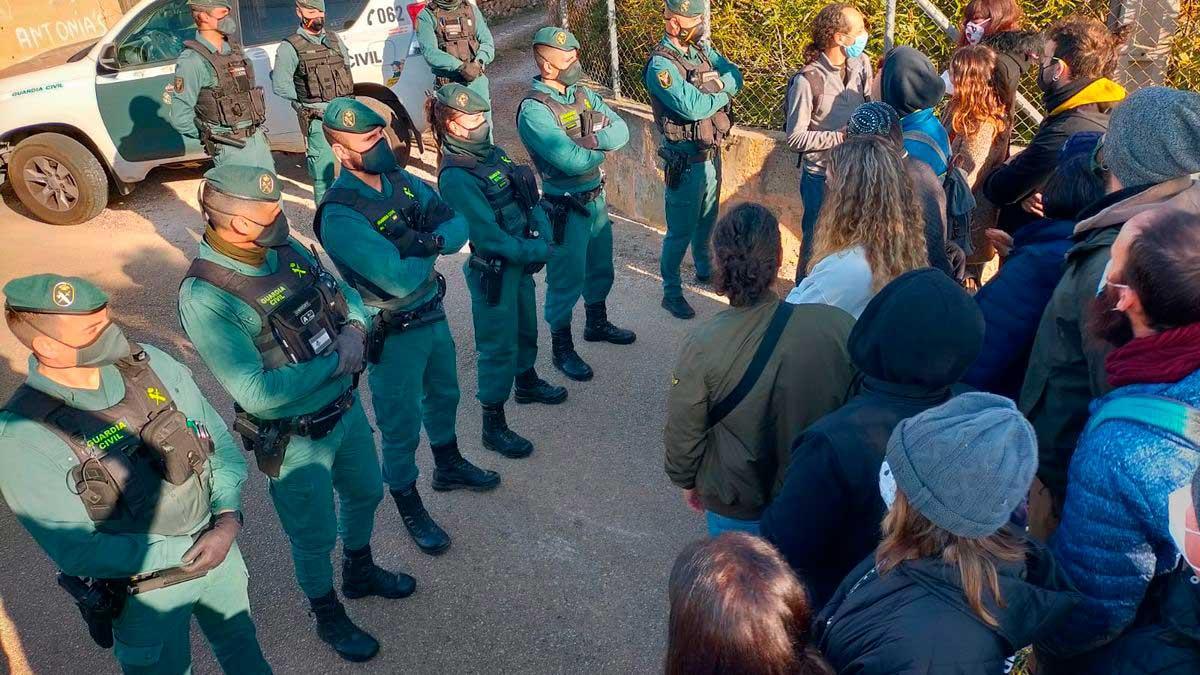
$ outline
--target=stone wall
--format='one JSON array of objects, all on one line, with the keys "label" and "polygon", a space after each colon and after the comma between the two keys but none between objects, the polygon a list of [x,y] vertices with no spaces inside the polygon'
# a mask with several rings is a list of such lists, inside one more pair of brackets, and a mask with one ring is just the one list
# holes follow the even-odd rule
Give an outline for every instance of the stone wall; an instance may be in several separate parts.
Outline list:
[{"label": "stone wall", "polygon": [[484,15],[489,19],[494,19],[508,16],[528,8],[535,7],[540,7],[546,5],[546,0],[477,0],[477,4]]},{"label": "stone wall", "polygon": [[[803,209],[799,196],[799,170],[795,165],[796,156],[786,145],[782,133],[736,128],[722,153],[723,179],[721,194],[721,212],[745,201],[757,202],[771,210],[780,221],[785,266],[780,273],[782,277],[793,278],[798,255],[800,226]],[[604,165],[607,177],[606,188],[609,204],[619,214],[665,231],[662,171],[657,160],[658,134],[648,106],[622,100],[609,103],[628,122],[631,138],[626,148],[610,154]]]}]

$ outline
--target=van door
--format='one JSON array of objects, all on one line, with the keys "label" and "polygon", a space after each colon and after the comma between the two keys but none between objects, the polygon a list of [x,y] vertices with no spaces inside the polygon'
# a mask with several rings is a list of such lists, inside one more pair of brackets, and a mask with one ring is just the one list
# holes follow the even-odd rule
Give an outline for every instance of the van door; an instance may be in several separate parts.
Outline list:
[{"label": "van door", "polygon": [[96,80],[96,99],[103,123],[119,155],[128,162],[140,162],[181,157],[187,154],[202,154],[198,141],[187,147],[183,138],[169,122],[170,101],[165,92],[167,85],[173,81],[176,60],[183,48],[183,41],[194,37],[195,27],[186,0],[161,0],[144,8],[118,35],[112,44],[115,49],[115,71],[98,72]]}]

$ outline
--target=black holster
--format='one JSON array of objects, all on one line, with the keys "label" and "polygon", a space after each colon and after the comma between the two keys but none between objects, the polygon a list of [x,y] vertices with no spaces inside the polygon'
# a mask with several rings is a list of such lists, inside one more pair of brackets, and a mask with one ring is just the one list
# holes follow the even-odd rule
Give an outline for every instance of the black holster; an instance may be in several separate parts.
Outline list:
[{"label": "black holster", "polygon": [[281,467],[284,460],[286,449],[291,437],[286,420],[266,421],[254,419],[238,406],[236,412],[233,428],[241,436],[245,449],[254,455],[259,470],[273,479],[279,477]]},{"label": "black holster", "polygon": [[[561,245],[565,240],[565,228],[570,212],[574,211],[585,217],[589,214],[586,204],[592,199],[585,199],[577,195],[546,195],[542,197],[546,208],[546,213],[552,228],[552,244]],[[599,189],[584,194],[586,195],[596,193]]]},{"label": "black holster", "polygon": [[683,175],[687,169],[688,161],[688,157],[683,153],[664,147],[659,147],[658,154],[663,161],[664,176],[665,184],[668,189],[674,190],[678,188],[682,182]]},{"label": "black holster", "polygon": [[196,125],[200,135],[201,142],[205,150],[211,157],[215,157],[218,151],[218,145],[222,145],[242,149],[246,147],[246,141],[243,139],[253,134],[253,128],[243,136],[241,132],[235,132],[235,135],[228,135],[214,134],[206,124],[197,119]]},{"label": "black holster", "polygon": [[304,105],[296,105],[295,108],[301,133],[304,138],[307,150],[309,132],[312,120],[322,119],[322,112]]},{"label": "black holster", "polygon": [[485,301],[488,306],[495,306],[499,304],[502,289],[504,261],[502,257],[486,258],[472,253],[468,262],[469,268],[475,270],[480,273],[480,282]]},{"label": "black holster", "polygon": [[88,579],[71,576],[59,571],[57,578],[57,584],[70,594],[81,614],[90,635],[97,645],[105,649],[110,649],[114,645],[113,624],[123,609],[128,596],[128,587],[126,583],[114,580]]}]

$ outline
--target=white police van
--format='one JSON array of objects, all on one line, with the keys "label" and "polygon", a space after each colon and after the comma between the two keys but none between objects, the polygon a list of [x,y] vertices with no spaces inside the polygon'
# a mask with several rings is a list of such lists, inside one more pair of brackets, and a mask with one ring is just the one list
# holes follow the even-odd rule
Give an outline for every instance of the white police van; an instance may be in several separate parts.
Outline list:
[{"label": "white police van", "polygon": [[[186,141],[170,124],[167,109],[176,58],[196,30],[186,0],[144,0],[127,12],[100,41],[0,71],[0,167],[22,204],[38,218],[55,225],[74,225],[95,217],[107,206],[110,188],[126,195],[154,166],[205,159],[202,148],[193,140]],[[404,156],[424,126],[422,108],[425,91],[433,86],[433,77],[420,52],[414,33],[415,19],[426,2],[410,0],[327,0],[326,26],[337,32],[351,54],[356,95],[376,100],[395,112],[393,146]],[[291,104],[271,92],[270,73],[278,43],[298,28],[294,0],[233,0],[237,36],[254,68],[256,81],[266,94],[268,112],[266,130],[274,150],[304,152],[304,140]]]}]

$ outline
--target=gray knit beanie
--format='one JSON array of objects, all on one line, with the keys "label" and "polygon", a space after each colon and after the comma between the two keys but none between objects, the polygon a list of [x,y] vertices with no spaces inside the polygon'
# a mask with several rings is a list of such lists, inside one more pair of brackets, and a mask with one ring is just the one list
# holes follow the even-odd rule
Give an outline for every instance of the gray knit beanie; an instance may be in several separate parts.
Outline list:
[{"label": "gray knit beanie", "polygon": [[1103,141],[1102,160],[1125,187],[1155,185],[1200,171],[1200,94],[1166,87],[1150,87],[1134,92],[1118,105],[1111,115],[1108,129]]},{"label": "gray knit beanie", "polygon": [[942,405],[925,411],[900,423],[890,437],[886,457],[898,487],[912,506],[937,526],[962,537],[981,538],[995,533],[1005,524],[1027,494],[1037,467],[1037,444],[1033,429],[1009,399],[988,393],[972,392],[958,395]]}]

